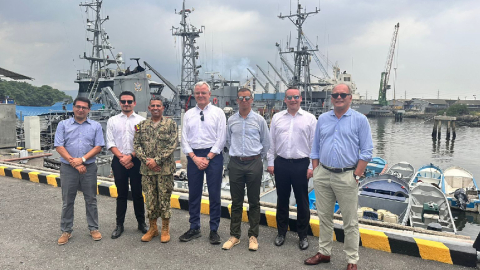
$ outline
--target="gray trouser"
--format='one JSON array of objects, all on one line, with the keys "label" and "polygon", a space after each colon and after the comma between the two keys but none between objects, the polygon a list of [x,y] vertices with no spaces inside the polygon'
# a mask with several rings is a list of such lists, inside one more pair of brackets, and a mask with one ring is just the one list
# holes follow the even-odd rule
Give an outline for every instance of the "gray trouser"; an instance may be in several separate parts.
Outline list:
[{"label": "gray trouser", "polygon": [[353,175],[353,171],[349,171],[341,173],[331,173],[320,165],[314,170],[313,181],[315,192],[317,210],[320,222],[319,252],[327,256],[331,255],[334,228],[333,215],[336,200],[338,201],[342,215],[343,221],[343,227],[345,236],[344,243],[344,251],[346,255],[348,263],[356,264],[359,259],[358,251],[359,247],[359,230],[357,213],[358,205],[358,185]]},{"label": "gray trouser", "polygon": [[231,213],[231,218],[230,235],[239,239],[241,234],[241,226],[243,209],[243,205],[245,193],[245,185],[247,188],[247,195],[249,206],[248,216],[250,227],[248,233],[248,237],[254,236],[258,239],[260,216],[260,191],[263,169],[263,164],[262,159],[258,159],[250,161],[239,161],[233,158],[231,158],[228,165],[229,173],[230,191],[232,200]]},{"label": "gray trouser", "polygon": [[87,222],[89,230],[98,230],[98,220],[97,201],[96,197],[97,193],[97,165],[94,163],[86,165],[87,171],[86,173],[82,175],[74,168],[71,165],[62,163],[60,168],[60,172],[63,206],[62,204],[61,227],[61,231],[70,233],[73,231],[74,209],[74,204],[78,189],[83,192],[85,202]]}]

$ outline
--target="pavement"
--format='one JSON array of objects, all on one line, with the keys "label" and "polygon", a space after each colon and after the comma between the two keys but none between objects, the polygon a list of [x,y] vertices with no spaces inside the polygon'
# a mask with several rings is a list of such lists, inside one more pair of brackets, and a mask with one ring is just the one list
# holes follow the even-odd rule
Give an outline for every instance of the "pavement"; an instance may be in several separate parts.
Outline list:
[{"label": "pavement", "polygon": [[[332,258],[331,263],[314,266],[303,265],[303,260],[317,253],[318,238],[309,235],[310,248],[305,251],[298,250],[298,237],[292,231],[287,234],[286,242],[281,248],[272,244],[277,232],[274,228],[261,226],[259,240],[260,247],[257,252],[248,251],[247,223],[242,223],[242,232],[241,243],[229,251],[222,250],[220,245],[211,245],[208,241],[208,215],[202,215],[202,237],[187,243],[180,242],[177,238],[189,228],[188,211],[173,209],[173,217],[171,221],[171,234],[172,240],[168,243],[160,243],[158,236],[148,243],[140,242],[142,234],[136,228],[136,222],[130,201],[125,224],[125,231],[119,239],[110,239],[111,233],[115,227],[115,198],[98,195],[99,223],[103,237],[102,241],[94,242],[90,237],[86,222],[83,194],[79,192],[76,201],[74,231],[69,242],[63,246],[57,246],[57,240],[60,235],[61,190],[49,185],[0,176],[0,269],[159,269],[341,269],[345,269],[347,263],[342,249],[343,243],[333,242]],[[360,247],[359,269],[470,269],[465,267],[456,266],[409,256]],[[222,238],[222,242],[227,240],[229,235],[229,219],[222,218],[218,232]]]}]

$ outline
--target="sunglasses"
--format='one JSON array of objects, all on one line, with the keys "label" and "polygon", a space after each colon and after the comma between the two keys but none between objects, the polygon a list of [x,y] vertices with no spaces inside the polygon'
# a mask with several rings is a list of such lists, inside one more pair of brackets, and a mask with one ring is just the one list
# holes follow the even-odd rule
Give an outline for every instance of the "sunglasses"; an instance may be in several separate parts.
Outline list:
[{"label": "sunglasses", "polygon": [[244,101],[248,101],[253,97],[249,96],[242,96],[244,97],[241,96],[236,97],[239,99],[237,100]]},{"label": "sunglasses", "polygon": [[121,104],[127,104],[125,103],[132,104],[133,102],[133,100],[120,100]]},{"label": "sunglasses", "polygon": [[84,107],[79,105],[75,105],[77,106],[73,106],[78,110],[89,110],[89,108],[88,107]]},{"label": "sunglasses", "polygon": [[343,99],[347,98],[345,97],[352,95],[350,94],[344,93],[338,94],[340,93],[335,93],[331,94],[331,97],[335,99],[337,99],[339,96]]},{"label": "sunglasses", "polygon": [[200,117],[201,121],[204,121],[204,115],[202,110],[200,113],[201,119]]},{"label": "sunglasses", "polygon": [[297,100],[301,97],[298,95],[294,95],[292,96],[287,96],[285,97],[289,100],[290,100],[294,99]]}]

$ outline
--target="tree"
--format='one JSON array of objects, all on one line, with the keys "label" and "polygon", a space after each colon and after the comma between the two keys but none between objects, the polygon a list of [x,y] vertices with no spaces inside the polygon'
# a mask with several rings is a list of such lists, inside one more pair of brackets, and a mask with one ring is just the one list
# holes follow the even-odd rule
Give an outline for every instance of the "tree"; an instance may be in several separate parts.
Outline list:
[{"label": "tree", "polygon": [[446,110],[439,111],[438,114],[443,114],[445,111],[447,116],[452,116],[469,115],[468,107],[466,105],[462,104],[455,104],[451,106]]},{"label": "tree", "polygon": [[30,106],[50,106],[57,102],[67,99],[71,102],[72,100],[71,96],[67,95],[63,92],[50,86],[44,85],[40,87],[37,87],[25,82],[8,81],[4,81],[0,80],[0,98],[4,98],[7,96],[14,99],[17,105]]}]

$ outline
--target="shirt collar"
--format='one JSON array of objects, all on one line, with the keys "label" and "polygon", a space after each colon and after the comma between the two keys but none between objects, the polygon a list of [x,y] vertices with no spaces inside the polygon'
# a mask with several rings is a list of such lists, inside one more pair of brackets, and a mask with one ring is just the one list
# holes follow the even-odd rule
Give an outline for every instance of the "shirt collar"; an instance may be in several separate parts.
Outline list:
[{"label": "shirt collar", "polygon": [[[80,123],[76,122],[75,118],[73,117],[68,120],[70,120],[70,124],[72,124],[72,125],[76,123],[78,124]],[[91,121],[87,116],[86,120],[81,124],[86,123],[91,124]]]},{"label": "shirt collar", "polygon": [[[351,116],[352,112],[352,110],[353,109],[349,108],[342,117],[345,116]],[[337,117],[336,116],[334,110],[335,109],[333,109],[329,111],[329,115]]]},{"label": "shirt collar", "polygon": [[[295,115],[304,115],[305,111],[301,108],[299,108],[299,109]],[[281,112],[281,114],[282,112],[284,116],[285,115],[289,114],[288,109]]]},{"label": "shirt collar", "polygon": [[[246,118],[250,117],[252,115],[253,111],[253,110],[252,108]],[[243,118],[240,114],[238,110],[236,114],[239,116],[237,117]]]},{"label": "shirt collar", "polygon": [[[204,108],[203,110],[206,110],[207,110],[211,103],[209,102]],[[201,111],[202,111],[202,109],[199,108],[197,103],[196,108]]]},{"label": "shirt collar", "polygon": [[[133,111],[133,113],[129,116],[133,116],[134,118],[139,115],[137,114]],[[129,117],[127,115],[122,112],[120,114],[121,117]]]}]

